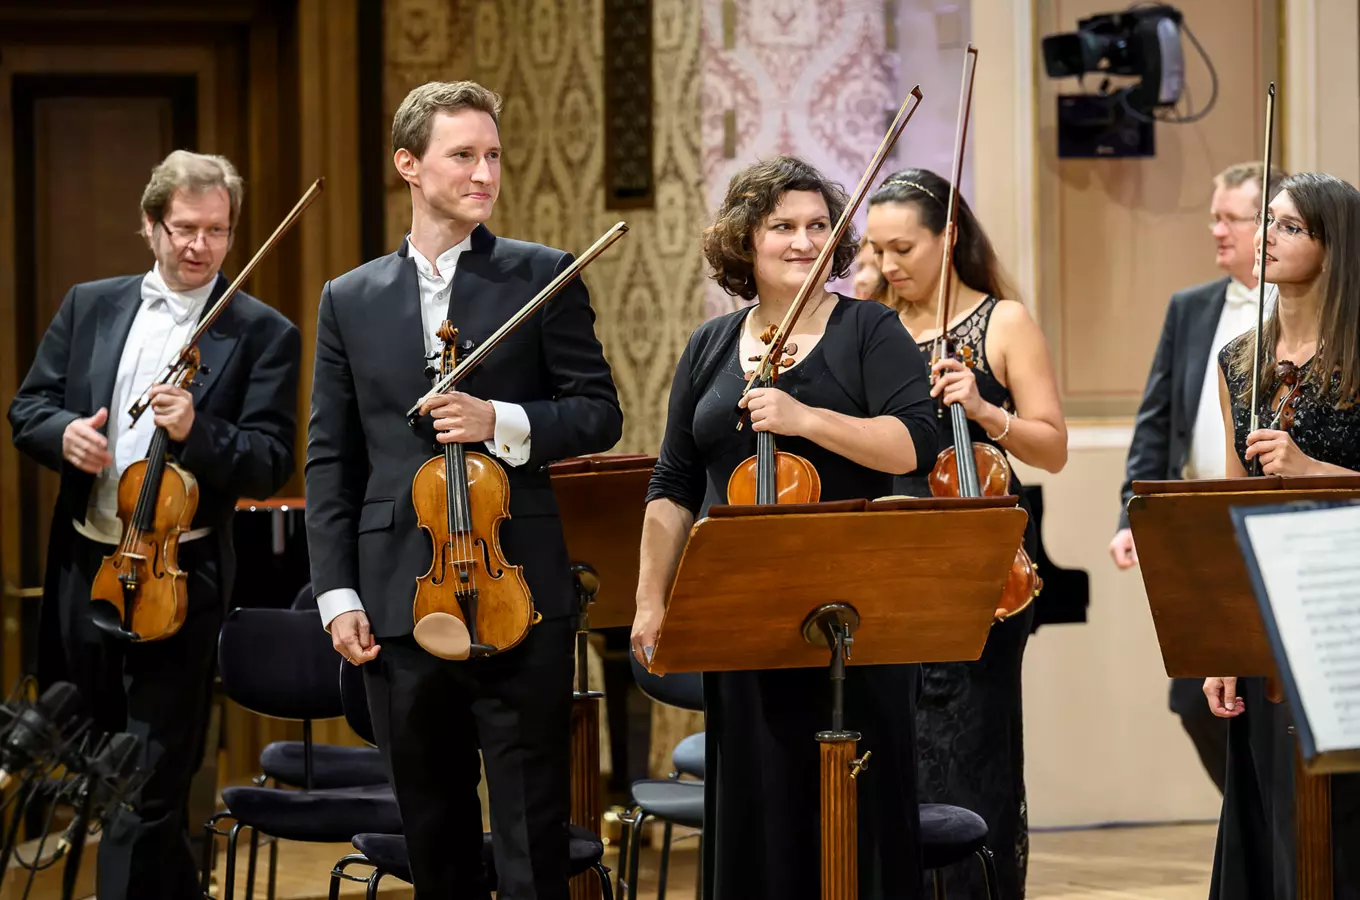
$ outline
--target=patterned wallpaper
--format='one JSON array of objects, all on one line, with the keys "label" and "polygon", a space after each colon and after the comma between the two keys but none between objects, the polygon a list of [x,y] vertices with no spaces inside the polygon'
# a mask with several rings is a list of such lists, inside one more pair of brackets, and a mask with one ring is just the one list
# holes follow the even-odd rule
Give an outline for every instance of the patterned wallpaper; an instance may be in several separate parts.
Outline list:
[{"label": "patterned wallpaper", "polygon": [[[603,174],[602,8],[598,0],[390,0],[385,7],[386,38],[384,88],[387,122],[411,87],[429,80],[473,79],[499,92],[505,100],[501,129],[505,150],[502,191],[490,228],[498,233],[580,253],[620,218],[630,225],[630,232],[584,272],[597,315],[596,329],[612,367],[626,418],[619,451],[656,452],[665,422],[666,400],[675,363],[689,335],[702,318],[704,272],[697,239],[706,219],[699,138],[699,8],[687,0],[654,0],[653,31],[655,210],[604,210]],[[387,174],[386,231],[389,247],[399,243],[410,221],[409,191],[391,168]]]},{"label": "patterned wallpaper", "polygon": [[[886,50],[888,23],[898,4],[881,0],[826,0],[816,4],[793,0],[703,0],[702,77],[702,142],[705,191],[710,209],[717,209],[732,174],[757,159],[782,154],[798,155],[852,192],[903,99],[898,93],[898,54]],[[706,290],[706,310],[709,316],[732,309],[737,301],[709,281]],[[885,164],[883,175],[897,167],[898,151]],[[862,231],[863,207],[856,220]]]}]

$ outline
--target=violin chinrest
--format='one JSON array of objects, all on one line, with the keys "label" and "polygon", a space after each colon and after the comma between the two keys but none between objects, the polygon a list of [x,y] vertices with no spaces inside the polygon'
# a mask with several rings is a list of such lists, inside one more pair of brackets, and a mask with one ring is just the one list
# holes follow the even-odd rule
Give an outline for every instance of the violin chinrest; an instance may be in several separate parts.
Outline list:
[{"label": "violin chinrest", "polygon": [[420,618],[414,627],[413,636],[419,645],[432,655],[449,660],[463,660],[469,658],[472,650],[471,637],[465,622],[452,614],[441,612],[431,612]]}]

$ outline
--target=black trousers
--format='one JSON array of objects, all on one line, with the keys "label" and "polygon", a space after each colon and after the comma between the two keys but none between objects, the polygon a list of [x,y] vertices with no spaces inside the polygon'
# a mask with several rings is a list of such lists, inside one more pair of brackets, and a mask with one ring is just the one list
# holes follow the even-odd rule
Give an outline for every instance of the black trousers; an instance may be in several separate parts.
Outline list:
[{"label": "black trousers", "polygon": [[1191,739],[1205,769],[1221,793],[1224,791],[1228,756],[1228,720],[1215,717],[1209,708],[1203,689],[1204,678],[1177,678],[1171,680],[1169,692],[1169,707],[1181,720],[1184,729]]},{"label": "black trousers", "polygon": [[447,661],[428,654],[409,636],[379,638],[379,656],[364,667],[369,706],[378,744],[388,761],[404,827],[417,899],[424,900],[490,900],[489,888],[480,879],[483,837],[481,808],[477,790],[480,779],[479,748],[486,768],[498,900],[565,900],[568,896],[568,823],[570,811],[570,744],[574,619],[541,620],[517,648],[482,660]]},{"label": "black trousers", "polygon": [[203,759],[217,638],[223,620],[221,555],[215,534],[179,546],[179,565],[187,574],[188,615],[180,630],[165,640],[135,643],[119,640],[96,628],[89,617],[91,582],[109,547],[75,535],[58,569],[59,620],[67,674],[81,694],[85,711],[94,721],[94,729],[105,733],[130,732],[142,740],[140,767],[152,774],[134,800],[135,812],[120,810],[104,829],[98,851],[97,894],[100,900],[180,900],[198,895],[197,865],[190,848],[188,830],[187,808],[191,782]]}]

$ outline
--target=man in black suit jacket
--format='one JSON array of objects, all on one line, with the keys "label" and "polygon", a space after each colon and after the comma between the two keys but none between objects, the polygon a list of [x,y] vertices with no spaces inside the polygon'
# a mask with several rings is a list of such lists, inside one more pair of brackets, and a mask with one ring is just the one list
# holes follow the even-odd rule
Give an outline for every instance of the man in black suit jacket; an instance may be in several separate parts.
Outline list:
[{"label": "man in black suit jacket", "polygon": [[[1138,562],[1126,509],[1135,480],[1224,478],[1226,441],[1217,391],[1217,353],[1226,342],[1255,326],[1257,305],[1256,281],[1253,275],[1255,220],[1261,206],[1262,164],[1246,163],[1229,167],[1217,176],[1211,203],[1211,228],[1216,244],[1216,265],[1227,273],[1223,278],[1177,292],[1172,298],[1135,423],[1121,494],[1119,527],[1109,549],[1119,569],[1128,569]],[[1181,718],[1207,771],[1221,791],[1223,787],[1227,733],[1224,722],[1212,716],[1204,699],[1201,679],[1172,679],[1169,705]],[[1272,169],[1267,190],[1272,197],[1285,173]]]},{"label": "man in black suit jacket", "polygon": [[[101,900],[179,900],[196,894],[198,880],[184,816],[191,781],[203,757],[217,637],[235,570],[231,522],[238,497],[270,497],[292,476],[300,338],[290,321],[254,297],[239,292],[199,342],[202,367],[190,391],[169,384],[151,388],[151,408],[134,426],[127,409],[162,372],[228,284],[220,271],[240,210],[243,184],[228,160],[177,150],[154,169],[142,199],[144,235],[157,261],[151,272],[72,286],[38,348],[33,364],[8,411],[18,449],[62,475],[51,531],[42,612],[40,667],[45,681],[60,677],[74,682],[99,732],[132,732],[143,740],[140,763],[152,772],[131,813],[122,811],[104,832],[99,847],[97,892]],[[91,582],[104,557],[114,550],[123,528],[116,515],[119,474],[134,460],[146,457],[154,430],[167,431],[170,457],[196,479],[200,497],[190,531],[181,536],[178,563],[187,573],[187,617],[178,631],[166,639],[134,643],[117,634],[117,624],[92,620]]]},{"label": "man in black suit jacket", "polygon": [[[418,897],[490,897],[481,882],[482,819],[478,793],[480,746],[487,774],[499,898],[566,898],[573,609],[568,558],[546,465],[555,459],[606,450],[620,438],[622,417],[609,367],[595,336],[588,293],[578,278],[502,344],[456,390],[427,402],[413,428],[405,412],[430,389],[426,362],[441,346],[434,333],[446,317],[459,329],[459,354],[485,339],[571,262],[569,253],[495,236],[485,226],[500,187],[499,97],[477,84],[429,83],[409,93],[392,124],[395,166],[410,186],[414,221],[399,251],[366,264],[326,284],[320,303],[307,465],[308,540],[316,599],[338,652],[363,668],[375,733],[391,769]],[[510,480],[510,516],[499,531],[505,556],[523,569],[540,620],[520,645],[497,655],[470,659],[438,658],[412,634],[415,579],[431,567],[432,541],[417,525],[411,490],[416,471],[446,443],[456,441],[499,459]]]}]

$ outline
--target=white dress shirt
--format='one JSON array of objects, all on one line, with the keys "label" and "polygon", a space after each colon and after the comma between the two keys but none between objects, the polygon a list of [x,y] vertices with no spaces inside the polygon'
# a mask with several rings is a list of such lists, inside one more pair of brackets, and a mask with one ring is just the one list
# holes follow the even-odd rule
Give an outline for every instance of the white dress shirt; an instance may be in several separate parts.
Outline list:
[{"label": "white dress shirt", "polygon": [[[420,293],[419,301],[426,354],[437,358],[444,345],[437,335],[439,328],[448,317],[449,299],[458,257],[472,245],[470,236],[442,253],[432,265],[408,240],[408,251],[416,266]],[[528,461],[530,453],[530,423],[522,405],[492,400],[495,422],[493,438],[485,443],[489,451],[507,465],[520,466]],[[316,598],[323,625],[328,630],[332,619],[345,612],[364,609],[356,590],[340,588],[324,592]]]},{"label": "white dress shirt", "polygon": [[[1239,335],[1256,328],[1259,293],[1237,280],[1231,279],[1227,288],[1226,298],[1212,342],[1205,376],[1192,433],[1191,443],[1182,475],[1187,479],[1218,479],[1226,476],[1226,438],[1218,390],[1218,356],[1222,347]],[[1267,313],[1272,303],[1275,287],[1267,284]]]},{"label": "white dress shirt", "polygon": [[[202,287],[186,292],[174,292],[166,286],[157,265],[144,277],[141,287],[141,304],[135,315],[124,345],[116,375],[106,427],[106,434],[113,465],[103,469],[96,475],[84,521],[75,521],[74,526],[79,533],[94,541],[114,545],[121,541],[122,524],[117,515],[118,487],[122,473],[135,461],[146,458],[155,429],[154,416],[149,408],[134,425],[128,410],[130,406],[161,375],[172,359],[182,348],[196,326],[215,285],[215,280]],[[201,537],[211,531],[210,527],[188,531],[179,538],[181,543]]]}]

